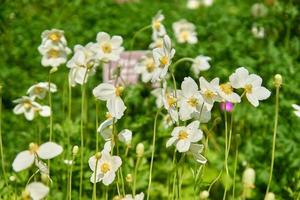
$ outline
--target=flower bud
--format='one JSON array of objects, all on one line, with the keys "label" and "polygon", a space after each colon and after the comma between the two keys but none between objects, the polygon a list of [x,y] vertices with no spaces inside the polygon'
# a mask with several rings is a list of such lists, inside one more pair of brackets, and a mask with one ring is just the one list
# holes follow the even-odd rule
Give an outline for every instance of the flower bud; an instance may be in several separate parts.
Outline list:
[{"label": "flower bud", "polygon": [[114,199],[112,200],[120,200],[124,199],[120,196],[116,196],[112,198]]},{"label": "flower bud", "polygon": [[275,200],[275,194],[271,192],[268,192],[264,199],[265,200]]},{"label": "flower bud", "polygon": [[21,194],[22,198],[22,199],[26,199],[30,198],[30,194],[28,190],[24,189],[26,190],[22,191],[22,196]]},{"label": "flower bud", "polygon": [[9,180],[12,182],[16,181],[16,177],[12,175],[12,176],[9,177]]},{"label": "flower bud", "polygon": [[78,154],[79,148],[76,144],[75,147],[74,145],[72,150],[73,156],[76,156]]},{"label": "flower bud", "polygon": [[133,177],[132,174],[127,174],[126,179],[127,182],[130,183],[133,181]]},{"label": "flower bud", "polygon": [[280,74],[276,74],[274,77],[274,83],[275,87],[280,87],[282,84],[282,76]]},{"label": "flower bud", "polygon": [[247,188],[251,189],[255,187],[255,170],[252,168],[246,168],[243,173],[242,181],[245,188]]},{"label": "flower bud", "polygon": [[144,147],[143,143],[138,143],[136,147],[136,151],[137,157],[142,157],[144,153]]},{"label": "flower bud", "polygon": [[46,184],[50,183],[48,182],[51,181],[49,175],[44,173],[41,173],[41,178],[42,182],[46,183]]},{"label": "flower bud", "polygon": [[209,192],[206,190],[202,191],[200,194],[200,198],[201,200],[205,200],[208,199],[209,195]]},{"label": "flower bud", "polygon": [[102,155],[101,152],[97,152],[95,155],[95,157],[98,161],[100,159]]}]

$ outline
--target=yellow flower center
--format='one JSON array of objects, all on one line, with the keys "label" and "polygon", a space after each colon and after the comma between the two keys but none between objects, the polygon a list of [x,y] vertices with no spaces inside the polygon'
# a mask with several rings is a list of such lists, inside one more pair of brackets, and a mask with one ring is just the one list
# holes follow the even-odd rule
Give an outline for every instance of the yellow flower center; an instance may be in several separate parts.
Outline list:
[{"label": "yellow flower center", "polygon": [[222,84],[221,83],[220,88],[226,95],[228,95],[232,94],[233,90],[232,86],[228,83],[224,83],[226,84]]},{"label": "yellow flower center", "polygon": [[161,22],[160,21],[156,21],[153,23],[153,27],[157,30],[159,30],[161,26]]},{"label": "yellow flower center", "polygon": [[198,102],[196,98],[192,97],[190,97],[187,102],[190,106],[195,107],[197,106]]},{"label": "yellow flower center", "polygon": [[121,96],[122,93],[124,89],[122,86],[119,86],[115,88],[115,95],[117,96]]},{"label": "yellow flower center", "polygon": [[60,54],[58,50],[52,49],[47,52],[49,58],[55,58],[59,57]]},{"label": "yellow flower center", "polygon": [[212,98],[217,95],[212,91],[210,90],[206,90],[204,93],[204,96],[207,98]]},{"label": "yellow flower center", "polygon": [[22,200],[30,200],[31,198],[30,199],[30,194],[28,190],[24,189],[26,190],[22,191],[21,197],[22,195]]},{"label": "yellow flower center", "polygon": [[180,33],[180,37],[185,41],[187,41],[189,37],[190,33],[187,31],[183,31]]},{"label": "yellow flower center", "polygon": [[31,154],[35,154],[39,148],[39,146],[35,143],[30,143],[29,146],[29,150]]},{"label": "yellow flower center", "polygon": [[25,101],[23,104],[24,108],[27,110],[31,108],[32,106],[31,102],[29,101]]},{"label": "yellow flower center", "polygon": [[54,32],[52,33],[47,37],[54,42],[58,42],[60,40],[61,36],[58,32]]},{"label": "yellow flower center", "polygon": [[176,98],[168,94],[167,95],[166,97],[167,103],[171,108],[171,106],[175,106],[177,100],[176,99]]},{"label": "yellow flower center", "polygon": [[168,57],[167,56],[163,56],[160,58],[160,62],[161,66],[165,66],[168,62]]},{"label": "yellow flower center", "polygon": [[246,84],[244,87],[244,88],[247,94],[248,93],[252,93],[252,85],[250,84]]},{"label": "yellow flower center", "polygon": [[106,42],[107,43],[102,44],[102,46],[101,47],[103,52],[106,53],[111,53],[112,52],[112,48],[111,44]]},{"label": "yellow flower center", "polygon": [[149,60],[146,65],[146,69],[149,73],[153,72],[155,68],[155,64],[154,64],[153,60]]},{"label": "yellow flower center", "polygon": [[188,133],[186,131],[182,130],[180,131],[178,136],[179,140],[184,140],[188,138]]},{"label": "yellow flower center", "polygon": [[105,117],[108,119],[112,119],[112,117],[111,113],[107,112],[106,113]]},{"label": "yellow flower center", "polygon": [[38,87],[35,87],[34,91],[37,95],[38,94],[42,93],[43,89],[42,87],[36,86]]},{"label": "yellow flower center", "polygon": [[108,163],[104,163],[101,165],[101,169],[100,169],[102,173],[107,173],[110,169],[110,165]]}]

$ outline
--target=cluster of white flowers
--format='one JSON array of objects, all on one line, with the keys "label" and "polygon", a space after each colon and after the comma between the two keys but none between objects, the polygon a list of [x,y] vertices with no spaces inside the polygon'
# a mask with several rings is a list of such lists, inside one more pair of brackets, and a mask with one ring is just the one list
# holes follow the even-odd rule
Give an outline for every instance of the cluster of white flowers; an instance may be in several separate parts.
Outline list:
[{"label": "cluster of white flowers", "polygon": [[24,96],[20,98],[13,101],[13,102],[17,104],[14,108],[13,112],[18,115],[20,114],[24,114],[25,118],[30,121],[34,119],[34,117],[38,114],[43,117],[49,117],[51,114],[51,110],[49,106],[39,104],[39,103],[34,100],[37,99],[44,99],[46,96],[47,92],[49,92],[53,93],[57,91],[57,86],[53,83],[45,82],[41,82],[32,86],[28,89],[27,94],[29,96]]},{"label": "cluster of white flowers", "polygon": [[67,47],[67,43],[66,39],[64,35],[64,31],[56,29],[50,29],[52,30],[47,30],[43,32],[41,36],[42,38],[42,42],[40,46],[38,48],[39,51],[42,56],[41,64],[46,67],[54,67],[56,68],[62,64],[66,63],[68,54],[70,54],[71,50]]}]

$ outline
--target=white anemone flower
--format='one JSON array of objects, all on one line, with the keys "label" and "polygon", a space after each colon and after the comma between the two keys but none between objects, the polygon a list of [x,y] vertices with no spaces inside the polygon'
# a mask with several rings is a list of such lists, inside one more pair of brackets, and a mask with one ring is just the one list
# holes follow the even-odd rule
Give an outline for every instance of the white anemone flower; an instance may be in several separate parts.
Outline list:
[{"label": "white anemone flower", "polygon": [[192,68],[192,70],[195,74],[196,75],[198,76],[200,73],[200,71],[204,71],[208,70],[211,66],[210,66],[209,62],[211,59],[211,58],[206,56],[200,55],[195,58],[191,68]]},{"label": "white anemone flower", "polygon": [[198,86],[194,80],[190,77],[185,77],[184,80],[181,85],[181,89],[179,95],[179,103],[178,101],[179,107],[179,113],[180,119],[184,121],[188,120],[192,118],[192,114],[198,113],[199,111],[199,107],[201,107],[203,103],[203,99],[200,93]]},{"label": "white anemone flower", "polygon": [[163,39],[163,47],[161,48],[156,48],[152,51],[155,64],[157,67],[154,71],[152,79],[152,82],[156,82],[157,81],[165,78],[167,74],[168,70],[169,67],[171,63],[171,59],[174,57],[175,53],[175,49],[173,49],[171,45],[171,41],[168,35],[165,35]]},{"label": "white anemone flower", "polygon": [[49,106],[40,105],[40,104],[34,101],[33,97],[30,97],[24,96],[20,98],[13,101],[14,103],[18,103],[17,104],[14,108],[13,111],[16,115],[23,114],[24,114],[25,118],[30,121],[34,119],[35,115],[38,114],[43,117],[49,117],[51,114],[51,110]]},{"label": "white anemone flower", "polygon": [[163,19],[164,21],[164,16],[161,12],[160,10],[153,18],[152,21],[152,31],[153,29],[152,39],[155,40],[160,37],[164,37],[162,36],[166,35],[166,30],[163,24],[162,23]]},{"label": "white anemone flower", "polygon": [[38,50],[42,56],[41,64],[45,67],[49,67],[47,66],[53,67],[57,67],[67,62],[67,57],[71,52],[70,48],[58,46],[48,44],[50,45],[43,45],[39,46]]},{"label": "white anemone flower", "polygon": [[158,37],[160,38],[157,38],[154,40],[152,42],[149,46],[150,49],[161,48],[163,47],[163,37]]},{"label": "white anemone flower", "polygon": [[175,94],[175,91],[168,91],[167,88],[166,82],[163,83],[162,94],[162,100],[164,108],[167,110],[173,122],[174,123],[178,121],[179,120],[178,117],[177,102],[178,100]]},{"label": "white anemone flower", "polygon": [[125,129],[121,131],[118,135],[118,139],[122,142],[128,146],[132,145],[131,144],[132,138],[132,131],[128,129]]},{"label": "white anemone flower", "polygon": [[241,67],[237,69],[236,70],[229,78],[232,87],[237,89],[239,88],[243,88],[245,93],[248,100],[252,105],[256,107],[259,105],[259,101],[267,99],[271,94],[271,92],[267,89],[266,88],[261,86],[262,82],[262,78],[255,74],[249,74],[248,70],[243,67]]},{"label": "white anemone flower", "polygon": [[156,67],[157,67],[154,62],[154,60],[152,54],[146,53],[147,54],[143,56],[137,64],[136,63],[135,69],[137,73],[141,74],[142,78],[142,81],[146,83],[149,82],[152,78]]},{"label": "white anemone flower", "polygon": [[239,95],[233,91],[233,88],[229,82],[228,83],[220,84],[217,88],[217,90],[219,94],[223,101],[227,101],[233,103],[240,103],[241,101],[241,99]]},{"label": "white anemone flower", "polygon": [[119,86],[115,87],[114,85],[107,83],[102,83],[97,86],[97,87],[93,89],[93,95],[98,99],[103,101],[107,101],[106,105],[109,112],[113,118],[120,119],[124,114],[125,109],[126,111],[126,107],[123,101],[120,96],[124,88],[121,86]]},{"label": "white anemone flower", "polygon": [[41,82],[32,86],[28,89],[27,94],[31,97],[36,97],[40,99],[44,99],[48,91],[49,92],[53,93],[57,92],[57,86],[53,83],[45,82]]},{"label": "white anemone flower", "polygon": [[261,39],[265,37],[265,31],[264,27],[260,26],[253,25],[251,30],[252,34],[255,38]]},{"label": "white anemone flower", "polygon": [[175,127],[171,133],[172,137],[167,141],[166,146],[167,147],[168,147],[174,144],[179,152],[187,152],[190,148],[192,143],[195,143],[202,139],[203,135],[203,133],[199,128],[200,122],[198,121],[193,121],[187,126],[186,127],[184,126]]},{"label": "white anemone flower", "polygon": [[42,45],[46,46],[49,45],[54,45],[61,44],[65,46],[67,45],[67,43],[66,39],[64,35],[64,31],[63,30],[55,29],[50,29],[52,30],[47,30],[43,31],[41,35],[42,39]]},{"label": "white anemone flower", "polygon": [[218,89],[219,85],[219,80],[218,78],[214,78],[211,82],[209,82],[203,77],[201,77],[199,78],[200,86],[201,93],[205,102],[205,106],[209,109],[207,110],[211,110],[215,101],[221,101],[221,99],[218,93],[217,87]]},{"label": "white anemone flower", "polygon": [[[93,184],[94,183],[96,177],[96,182],[100,182],[102,181],[104,185],[109,185],[114,181],[116,174],[116,172],[120,166],[121,166],[122,162],[121,158],[118,156],[111,156],[108,152],[102,151],[101,157],[100,159],[96,159],[96,158],[97,157],[93,156],[89,159],[89,164],[90,168],[93,172],[93,173],[90,179],[90,180]],[[97,164],[97,169],[96,167]]]},{"label": "white anemone flower", "polygon": [[42,200],[43,199],[48,195],[49,191],[49,187],[40,182],[32,182],[26,186],[25,191],[22,192],[22,199]]},{"label": "white anemone flower", "polygon": [[61,146],[53,142],[47,142],[39,146],[35,143],[30,143],[29,146],[29,150],[26,150],[19,153],[17,155],[13,162],[12,166],[14,170],[14,171],[18,172],[24,170],[28,168],[33,164],[35,160],[39,158],[42,159],[51,159],[55,157],[56,157],[62,153],[63,149]]},{"label": "white anemone flower", "polygon": [[188,9],[193,9],[191,10],[199,8],[200,4],[200,1],[198,0],[187,0],[187,5],[186,5]]},{"label": "white anemone flower", "polygon": [[93,46],[93,48],[92,48],[96,54],[98,59],[101,61],[106,62],[111,61],[115,61],[119,60],[120,56],[124,49],[122,46],[123,40],[121,36],[113,36],[111,37],[108,33],[104,32],[99,32],[96,39],[97,41]]},{"label": "white anemone flower", "polygon": [[292,104],[292,107],[296,110],[293,111],[297,117],[300,117],[300,106],[295,104]]},{"label": "white anemone flower", "polygon": [[125,197],[120,199],[123,200],[143,200],[144,198],[144,194],[142,191],[140,194],[136,194],[134,197],[130,194],[125,195]]},{"label": "white anemone flower", "polygon": [[202,144],[191,144],[189,149],[189,153],[192,154],[192,155],[196,161],[197,162],[201,164],[205,164],[207,161],[207,159],[201,154],[204,148],[204,145]]},{"label": "white anemone flower", "polygon": [[178,43],[183,43],[196,44],[198,41],[197,37],[196,28],[194,24],[184,19],[183,19],[176,22],[174,22],[172,26]]},{"label": "white anemone flower", "polygon": [[88,43],[86,46],[76,45],[75,44],[74,50],[74,54],[72,58],[68,61],[67,66],[70,70],[69,75],[69,81],[72,86],[74,86],[77,84],[83,85],[82,84],[87,82],[89,76],[91,76],[95,73],[98,63],[96,59],[95,54],[91,49],[93,45],[92,43]]}]

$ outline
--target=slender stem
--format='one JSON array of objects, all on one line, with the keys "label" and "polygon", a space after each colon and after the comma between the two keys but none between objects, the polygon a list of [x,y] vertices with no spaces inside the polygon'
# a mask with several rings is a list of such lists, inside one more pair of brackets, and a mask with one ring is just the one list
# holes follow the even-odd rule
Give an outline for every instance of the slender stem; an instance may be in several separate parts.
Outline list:
[{"label": "slender stem", "polygon": [[172,71],[174,71],[174,70],[179,63],[188,61],[193,63],[194,61],[194,59],[193,58],[185,57],[183,58],[182,58],[176,61],[172,66]]},{"label": "slender stem", "polygon": [[83,166],[84,148],[84,139],[83,135],[84,127],[84,119],[85,115],[84,111],[85,101],[85,93],[86,87],[85,80],[87,75],[88,69],[85,73],[84,80],[81,86],[81,114],[80,131],[80,136],[81,144],[80,151],[81,155],[80,162],[80,179],[79,198],[80,200],[82,199],[82,195],[83,179]]},{"label": "slender stem", "polygon": [[94,171],[94,176],[93,191],[93,200],[96,200],[97,199],[96,194],[96,183],[97,171],[98,163],[98,159],[96,159],[96,163]]},{"label": "slender stem", "polygon": [[[176,179],[176,175],[177,175],[176,171],[174,171],[173,180],[172,192],[172,196],[171,199],[174,199],[175,189]],[[173,154],[173,159],[172,164],[173,168],[176,168],[176,147]]]},{"label": "slender stem", "polygon": [[33,179],[35,175],[40,172],[39,168],[37,171],[30,176],[26,184],[26,187],[32,179],[32,177]]},{"label": "slender stem", "polygon": [[72,198],[72,177],[73,167],[75,159],[75,155],[73,155],[71,167],[70,165],[69,183],[68,186],[69,184],[69,191],[68,189],[69,194],[69,196],[68,194],[69,200],[73,199]]},{"label": "slender stem", "polygon": [[[228,124],[227,113],[228,112],[224,111],[225,123],[225,158],[224,163],[226,175],[227,176],[225,180],[228,178],[229,174],[228,167],[228,153],[227,155],[228,147]],[[227,186],[226,180],[225,182],[225,187],[223,195],[223,200],[227,199],[226,198],[227,190]]]},{"label": "slender stem", "polygon": [[105,200],[108,200],[108,191],[109,187],[107,185],[105,188]]},{"label": "slender stem", "polygon": [[150,25],[146,26],[140,29],[136,32],[135,33],[132,39],[131,44],[131,48],[130,49],[132,50],[137,36],[142,32],[152,27],[153,26]]},{"label": "slender stem", "polygon": [[2,133],[2,92],[0,87],[0,146],[1,162],[2,170],[4,178],[4,180],[7,187],[8,185],[6,173],[5,167],[5,163],[3,151]]},{"label": "slender stem", "polygon": [[[52,94],[50,90],[51,84],[51,74],[49,70],[48,90],[48,97],[49,105],[51,110],[51,114],[49,118],[49,132],[50,130],[49,137],[49,141],[52,141],[53,127],[53,114],[52,99]],[[49,166],[48,166],[49,168],[51,167]]]},{"label": "slender stem", "polygon": [[99,133],[97,131],[99,125],[98,122],[98,106],[99,108],[97,100],[95,98],[95,104],[96,114],[95,112],[96,118],[95,122],[96,128],[96,152],[98,152],[99,148],[99,143],[98,145],[99,141]]},{"label": "slender stem", "polygon": [[234,200],[235,198],[235,188],[236,172],[237,168],[238,154],[238,146],[239,146],[238,142],[236,138],[236,135],[235,138],[236,144],[235,151],[235,155],[234,168],[233,177],[233,181],[232,196]]},{"label": "slender stem", "polygon": [[155,151],[156,134],[157,124],[157,119],[159,115],[160,111],[160,109],[159,109],[156,114],[155,117],[154,121],[153,134],[152,148],[151,159],[150,167],[149,180],[147,194],[147,200],[149,200],[150,196],[151,185],[152,177],[153,164]]},{"label": "slender stem", "polygon": [[218,176],[213,180],[208,189],[208,191],[209,193],[211,189],[214,184],[218,181],[221,176],[223,172],[222,170],[221,170]]},{"label": "slender stem", "polygon": [[70,82],[69,81],[68,88],[68,117],[71,121],[72,109],[72,87]]},{"label": "slender stem", "polygon": [[274,167],[275,153],[276,138],[278,123],[279,106],[279,91],[280,87],[276,87],[276,96],[275,113],[275,119],[274,128],[273,137],[272,152],[271,165],[270,170],[270,174],[267,188],[266,192],[266,196],[269,191],[272,180],[273,168]]},{"label": "slender stem", "polygon": [[136,183],[137,175],[138,167],[140,162],[140,158],[138,155],[137,159],[134,172],[134,176],[133,187],[133,197],[135,197],[136,191]]}]

